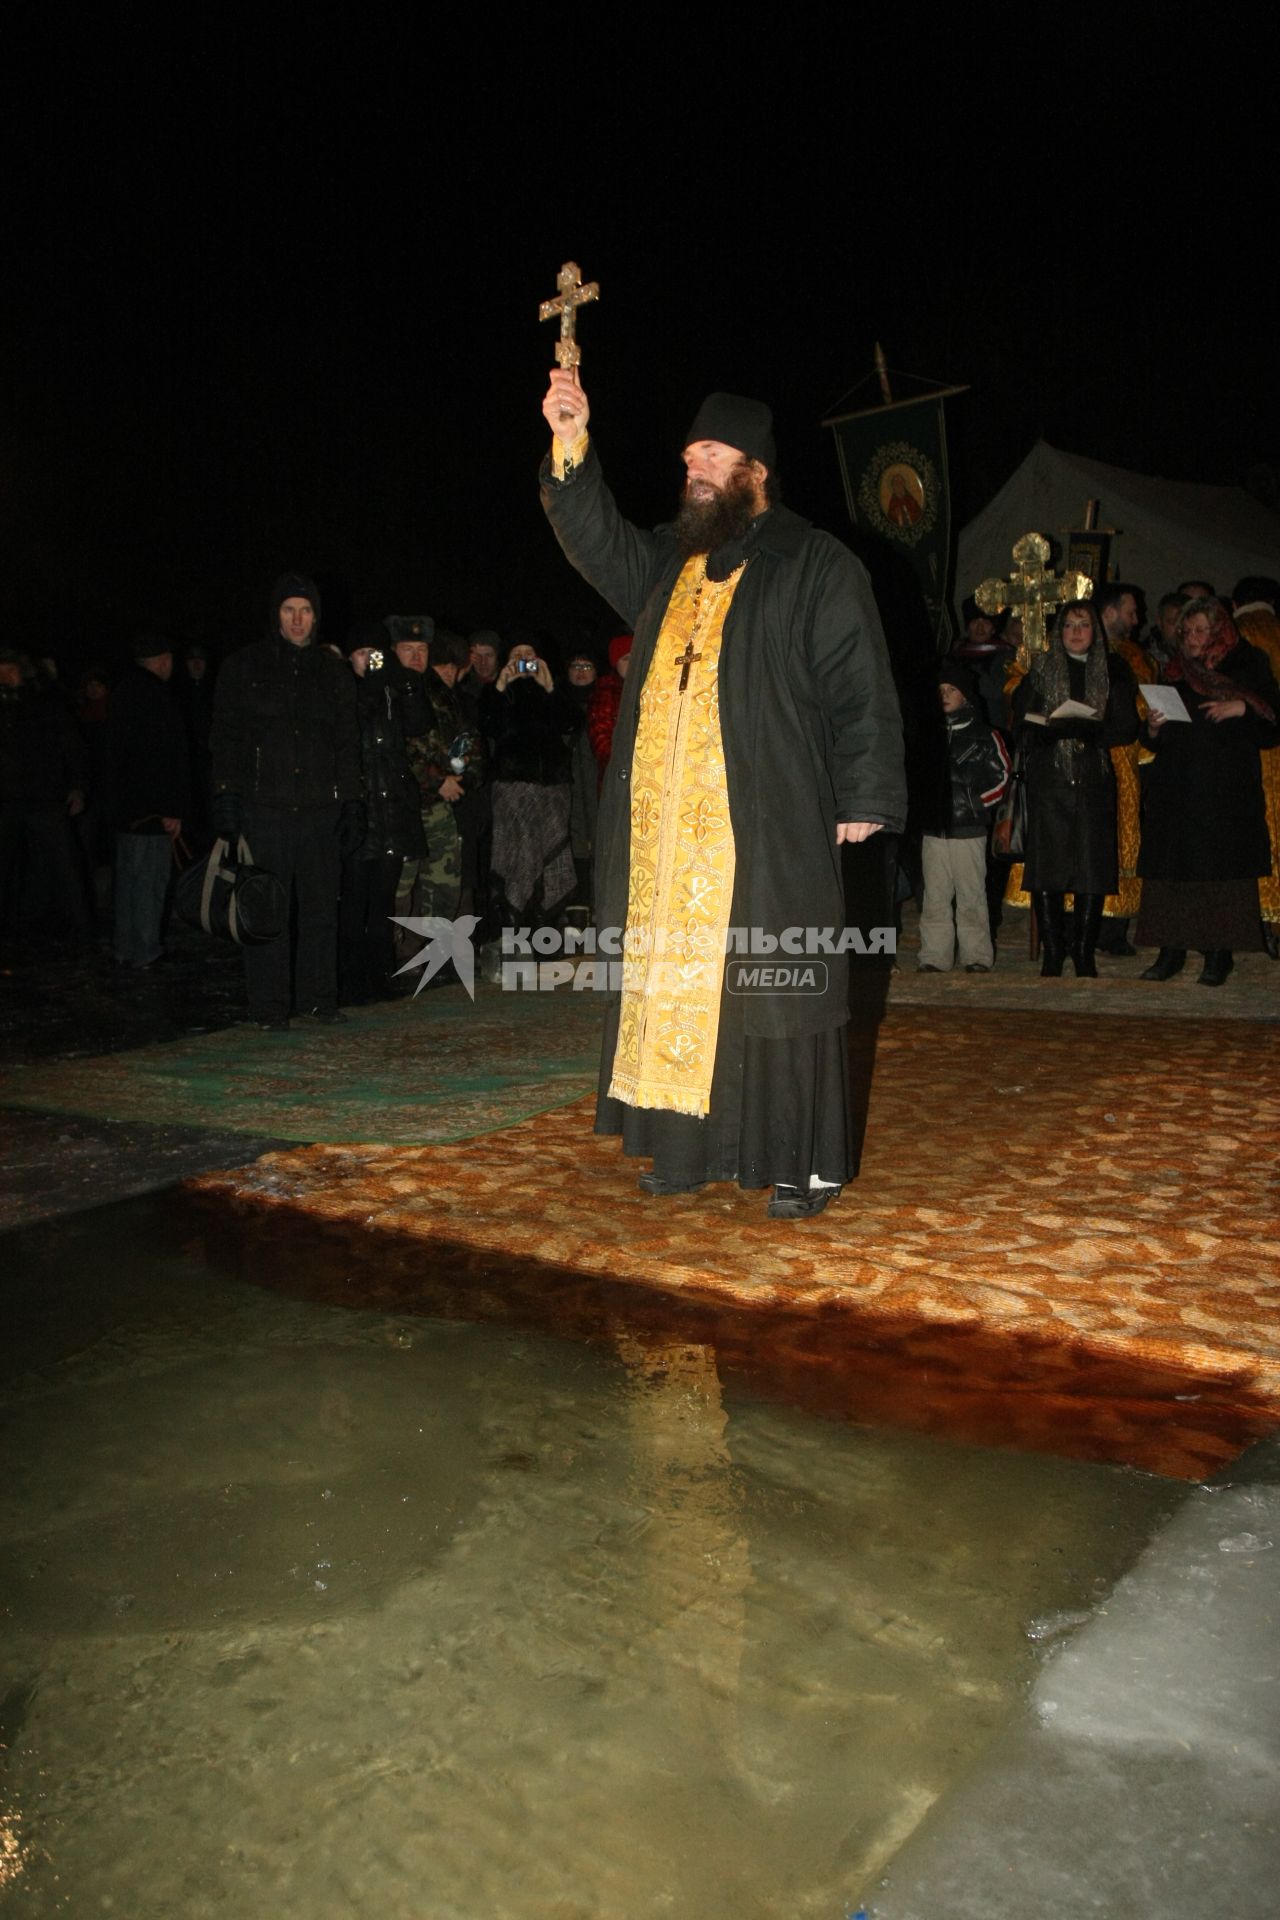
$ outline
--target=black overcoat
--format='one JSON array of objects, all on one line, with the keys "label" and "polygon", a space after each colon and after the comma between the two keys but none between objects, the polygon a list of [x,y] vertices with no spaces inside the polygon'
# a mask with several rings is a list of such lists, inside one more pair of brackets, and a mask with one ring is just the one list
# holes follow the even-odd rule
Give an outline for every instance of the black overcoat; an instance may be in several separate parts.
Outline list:
[{"label": "black overcoat", "polygon": [[[1039,696],[1029,673],[1015,689],[1012,706],[1024,763],[1027,803],[1024,885],[1028,892],[1072,892],[1095,896],[1115,893],[1118,883],[1115,776],[1109,749],[1130,743],[1137,737],[1136,686],[1126,661],[1108,651],[1109,694],[1101,721],[1074,720],[1041,725],[1024,721]],[[1071,697],[1085,699],[1085,668],[1082,660],[1070,662]]]},{"label": "black overcoat", "polygon": [[192,799],[188,735],[171,685],[136,663],[123,674],[109,696],[107,719],[107,795],[110,824],[117,831],[160,831],[156,816],[177,818],[188,824]]},{"label": "black overcoat", "polygon": [[[747,564],[725,618],[719,664],[719,706],[736,861],[731,924],[776,937],[789,927],[843,930],[846,906],[835,829],[840,821],[872,821],[897,832],[906,820],[906,786],[899,709],[880,619],[864,567],[843,545],[781,505],[762,515],[745,546]],[[670,527],[645,532],[623,519],[604,481],[593,443],[583,463],[557,482],[547,459],[541,473],[543,505],[567,557],[635,634],[600,802],[596,855],[596,922],[602,929],[626,924],[630,842],[629,786],[641,695],[664,614],[684,562]],[[746,1000],[746,1032],[765,1037],[799,1036],[828,1030],[848,1020],[847,957],[828,954],[814,994],[765,993]]]},{"label": "black overcoat", "polygon": [[362,791],[356,700],[356,678],[349,666],[317,643],[296,646],[279,636],[244,647],[225,661],[217,683],[211,740],[214,793],[229,792],[254,805],[298,810],[361,799]]},{"label": "black overcoat", "polygon": [[568,785],[572,780],[571,755],[565,736],[574,724],[574,709],[562,689],[553,685],[550,694],[531,677],[511,679],[501,693],[494,682],[482,688],[478,705],[480,727],[491,744],[490,774],[494,783],[521,782],[545,786]]},{"label": "black overcoat", "polygon": [[420,858],[426,854],[419,788],[409,761],[406,739],[425,730],[428,723],[425,676],[404,669],[392,653],[380,668],[369,664],[363,677],[356,677],[356,702],[366,819],[366,837],[357,857],[368,861],[391,857]]},{"label": "black overcoat", "polygon": [[[1214,723],[1204,712],[1199,697],[1184,681],[1177,684],[1192,721],[1166,722],[1150,740],[1155,759],[1146,776],[1138,873],[1145,878],[1181,881],[1210,881],[1255,878],[1270,872],[1271,856],[1258,751],[1277,744],[1277,727],[1246,707],[1245,716]],[[1280,716],[1280,693],[1265,654],[1242,640],[1218,665],[1219,673],[1257,694]]]}]

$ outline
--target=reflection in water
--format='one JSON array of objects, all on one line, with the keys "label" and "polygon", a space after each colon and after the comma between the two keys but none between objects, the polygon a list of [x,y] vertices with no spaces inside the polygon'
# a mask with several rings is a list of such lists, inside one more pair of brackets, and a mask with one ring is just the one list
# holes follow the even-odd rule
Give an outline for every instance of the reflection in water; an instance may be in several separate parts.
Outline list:
[{"label": "reflection in water", "polygon": [[973,1324],[924,1324],[909,1315],[862,1323],[855,1309],[834,1300],[814,1309],[771,1298],[764,1308],[607,1280],[543,1265],[526,1245],[513,1246],[506,1258],[461,1243],[425,1248],[420,1239],[380,1229],[375,1239],[338,1221],[320,1225],[299,1214],[228,1213],[221,1194],[184,1203],[176,1211],[193,1258],[219,1260],[258,1284],[304,1300],[540,1328],[616,1350],[620,1329],[640,1339],[676,1340],[715,1350],[720,1376],[795,1406],[986,1446],[1041,1450],[1075,1459],[1123,1463],[1172,1477],[1198,1481],[1216,1473],[1254,1439],[1276,1429],[1276,1411],[1249,1378],[1191,1373],[1126,1351],[1086,1352],[1032,1327],[1016,1336]]},{"label": "reflection in water", "polygon": [[745,1626],[745,1595],[750,1576],[749,1550],[727,1442],[728,1426],[714,1348],[621,1330],[616,1335],[617,1350],[627,1368],[627,1427],[633,1448],[632,1483],[636,1500],[648,1517],[640,1538],[653,1630],[648,1652],[674,1683],[681,1721],[674,1733],[701,1770],[742,1764],[737,1708]]},{"label": "reflection in water", "polygon": [[21,1818],[16,1812],[0,1812],[0,1890],[12,1884],[23,1870],[24,1854],[20,1837]]},{"label": "reflection in water", "polygon": [[769,1920],[855,1908],[898,1843],[1016,1710],[1039,1657],[1025,1629],[1035,1618],[1093,1609],[1184,1491],[1131,1472],[872,1432],[769,1405],[728,1378],[719,1344],[613,1321],[609,1351],[516,1328],[401,1312],[386,1265],[321,1269],[310,1242],[252,1244],[251,1269],[305,1292],[332,1284],[341,1307],[267,1290],[194,1253],[187,1219],[138,1203],[21,1238],[1,1372],[6,1473],[0,1484],[0,1536],[14,1544],[0,1599],[14,1689],[2,1817],[32,1920],[111,1909],[134,1920],[270,1915],[271,1920],[614,1920]]}]

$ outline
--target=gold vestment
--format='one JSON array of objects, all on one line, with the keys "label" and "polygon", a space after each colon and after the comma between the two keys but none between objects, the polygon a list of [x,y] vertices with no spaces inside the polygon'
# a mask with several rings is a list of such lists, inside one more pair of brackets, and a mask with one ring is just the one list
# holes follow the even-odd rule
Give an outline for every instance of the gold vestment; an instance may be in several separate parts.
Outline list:
[{"label": "gold vestment", "polygon": [[[1261,750],[1260,761],[1271,853],[1271,872],[1258,880],[1261,918],[1273,926],[1280,922],[1280,746]],[[1274,676],[1280,683],[1280,619],[1268,605],[1258,604],[1245,608],[1236,616],[1235,623],[1241,636],[1267,656]]]},{"label": "gold vestment", "polygon": [[704,1117],[708,1113],[736,862],[718,705],[718,665],[724,621],[744,566],[721,583],[707,579],[705,554],[688,560],[672,593],[643,688],[631,772],[631,825],[627,924],[618,1038],[609,1093],[629,1105]]}]

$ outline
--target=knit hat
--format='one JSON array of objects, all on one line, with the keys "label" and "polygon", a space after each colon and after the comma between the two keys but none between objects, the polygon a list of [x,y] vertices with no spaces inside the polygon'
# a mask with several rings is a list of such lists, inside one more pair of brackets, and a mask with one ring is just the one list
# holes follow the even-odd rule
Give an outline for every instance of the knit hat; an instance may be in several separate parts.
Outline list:
[{"label": "knit hat", "polygon": [[294,598],[305,599],[311,604],[315,618],[315,628],[319,628],[322,615],[321,598],[317,586],[311,578],[296,571],[281,573],[274,584],[270,598],[268,622],[268,632],[272,635],[278,634],[280,609],[287,599]]},{"label": "knit hat", "polygon": [[956,688],[968,701],[973,702],[976,698],[977,689],[974,677],[968,668],[953,658],[948,658],[938,663],[936,671],[938,686],[950,685]]},{"label": "knit hat", "polygon": [[713,392],[704,399],[684,439],[684,448],[704,440],[717,441],[741,451],[749,459],[757,460],[771,472],[775,469],[777,458],[771,409],[761,401],[722,392]]},{"label": "knit hat", "polygon": [[142,662],[174,651],[172,641],[154,632],[141,632],[134,637],[130,647],[131,658]]},{"label": "knit hat", "polygon": [[383,621],[375,618],[362,618],[351,625],[343,642],[343,651],[348,657],[358,649],[382,650],[388,645],[387,631]]},{"label": "knit hat", "polygon": [[613,637],[608,644],[608,654],[611,667],[616,670],[618,661],[623,657],[631,653],[633,645],[633,637],[630,633]]}]

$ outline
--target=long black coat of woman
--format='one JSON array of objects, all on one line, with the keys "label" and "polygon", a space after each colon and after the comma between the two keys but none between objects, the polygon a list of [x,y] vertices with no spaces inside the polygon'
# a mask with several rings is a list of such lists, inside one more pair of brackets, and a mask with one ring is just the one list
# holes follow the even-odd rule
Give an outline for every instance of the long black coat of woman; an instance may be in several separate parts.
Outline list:
[{"label": "long black coat of woman", "polygon": [[1147,778],[1139,870],[1144,882],[1138,929],[1139,943],[1159,946],[1158,958],[1142,977],[1164,981],[1181,970],[1190,947],[1205,954],[1200,984],[1221,986],[1232,969],[1234,950],[1260,950],[1263,944],[1256,880],[1270,871],[1271,855],[1258,750],[1276,744],[1280,694],[1265,654],[1241,639],[1222,603],[1200,597],[1184,606],[1175,648],[1162,677],[1179,688],[1191,724],[1149,716],[1147,731],[1155,759]]},{"label": "long black coat of woman", "polygon": [[[1115,779],[1109,749],[1137,738],[1136,686],[1126,661],[1108,651],[1097,616],[1087,602],[1073,601],[1061,609],[1045,652],[1038,656],[1013,695],[1013,715],[1023,755],[1027,813],[1024,884],[1035,904],[1043,947],[1042,976],[1061,976],[1066,950],[1064,894],[1075,894],[1071,956],[1077,977],[1096,977],[1094,954],[1106,895],[1115,891],[1118,880]],[[1068,699],[1091,709],[1094,717],[1049,718]]]},{"label": "long black coat of woman", "polygon": [[482,690],[479,705],[480,723],[492,743],[491,773],[493,816],[491,872],[502,892],[499,907],[504,923],[512,925],[536,895],[539,909],[550,914],[572,891],[576,878],[570,842],[571,759],[566,737],[573,725],[574,711],[531,642],[513,639],[496,681]]}]

